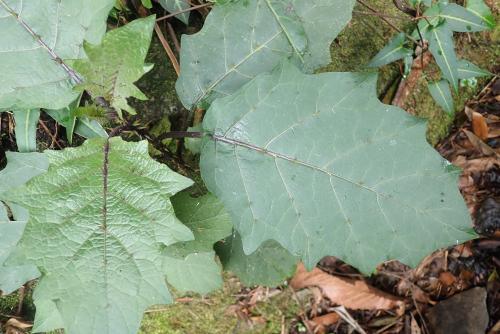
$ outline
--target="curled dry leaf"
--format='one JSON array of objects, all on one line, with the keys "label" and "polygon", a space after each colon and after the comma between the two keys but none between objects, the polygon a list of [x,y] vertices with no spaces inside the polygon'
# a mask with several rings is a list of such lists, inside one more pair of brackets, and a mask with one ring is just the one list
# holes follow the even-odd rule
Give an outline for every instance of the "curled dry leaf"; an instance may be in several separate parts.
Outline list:
[{"label": "curled dry leaf", "polygon": [[313,286],[317,286],[322,290],[324,295],[333,303],[351,309],[374,310],[372,309],[385,310],[395,309],[399,314],[403,314],[405,305],[403,300],[375,288],[369,285],[364,281],[360,280],[330,275],[315,267],[310,273],[306,270],[304,265],[300,262],[294,277],[290,283],[293,288],[297,290]]},{"label": "curled dry leaf", "polygon": [[318,334],[325,333],[328,327],[335,324],[340,320],[340,316],[336,313],[334,312],[332,313],[328,313],[324,315],[318,316],[308,321],[308,325],[314,329],[314,332]]},{"label": "curled dry leaf", "polygon": [[19,320],[15,318],[11,318],[6,322],[5,327],[5,333],[8,334],[22,334],[26,332],[31,328],[32,328],[33,324]]},{"label": "curled dry leaf", "polygon": [[488,139],[489,135],[489,128],[486,120],[484,116],[470,108],[466,107],[465,112],[471,121],[474,134],[482,140],[484,140]]}]

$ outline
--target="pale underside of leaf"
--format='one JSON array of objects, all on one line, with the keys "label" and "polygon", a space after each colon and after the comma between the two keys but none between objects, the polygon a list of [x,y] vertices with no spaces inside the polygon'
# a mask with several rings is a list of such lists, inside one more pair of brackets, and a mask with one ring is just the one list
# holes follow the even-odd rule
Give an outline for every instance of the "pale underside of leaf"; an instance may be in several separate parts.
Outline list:
[{"label": "pale underside of leaf", "polygon": [[[185,107],[190,108],[205,100],[209,102],[215,98],[231,94],[259,73],[270,71],[285,57],[292,58],[307,71],[311,71],[330,62],[329,45],[350,19],[354,1],[324,0],[255,0],[251,1],[241,1],[216,6],[206,19],[203,29],[195,35],[183,36],[181,54],[181,75],[176,85],[177,92]],[[219,55],[223,49],[223,58]]]},{"label": "pale underside of leaf", "polygon": [[412,265],[434,249],[471,238],[465,231],[469,226],[470,218],[456,185],[457,175],[447,171],[446,162],[425,142],[425,124],[416,121],[399,109],[381,104],[375,96],[376,77],[344,73],[331,73],[312,76],[303,75],[290,64],[286,63],[269,75],[262,75],[243,88],[238,94],[215,101],[204,120],[204,130],[212,134],[204,138],[201,160],[202,175],[209,189],[219,197],[231,213],[235,225],[242,237],[245,253],[252,253],[266,240],[275,239],[292,253],[300,256],[310,268],[325,255],[336,256],[369,273],[379,262],[395,258]]},{"label": "pale underside of leaf", "polygon": [[72,89],[73,84],[78,82],[79,76],[68,66],[64,63],[63,59],[76,59],[84,56],[82,47],[83,39],[95,43],[99,42],[106,29],[105,23],[109,11],[114,4],[114,0],[49,0],[42,3],[36,2],[12,0],[0,0],[0,64],[0,109],[28,109],[39,108],[56,109],[63,108],[76,98],[77,94]]},{"label": "pale underside of leaf", "polygon": [[[126,143],[117,138],[108,140],[99,138],[87,142],[79,148],[45,152],[51,163],[48,172],[32,180],[26,186],[4,195],[5,199],[22,205],[30,211],[30,219],[19,245],[29,262],[37,265],[43,273],[34,295],[35,303],[46,309],[36,318],[36,323],[47,325],[43,316],[62,320],[67,333],[135,333],[139,326],[143,311],[150,305],[170,302],[171,298],[164,281],[163,257],[161,249],[178,241],[192,240],[192,233],[176,219],[168,197],[192,184],[188,180],[149,158],[146,143]],[[61,324],[49,321],[52,325]]]}]

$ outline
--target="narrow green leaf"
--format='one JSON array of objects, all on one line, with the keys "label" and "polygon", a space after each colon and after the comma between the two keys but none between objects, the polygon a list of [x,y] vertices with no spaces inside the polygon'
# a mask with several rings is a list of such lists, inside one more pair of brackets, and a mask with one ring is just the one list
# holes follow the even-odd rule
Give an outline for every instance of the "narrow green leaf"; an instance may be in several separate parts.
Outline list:
[{"label": "narrow green leaf", "polygon": [[429,42],[429,49],[442,72],[444,77],[448,80],[456,92],[458,92],[458,60],[454,48],[453,34],[446,24],[444,24],[427,30],[426,35]]},{"label": "narrow green leaf", "polygon": [[278,243],[273,240],[269,240],[263,243],[254,253],[247,255],[244,253],[241,238],[236,231],[222,243],[217,246],[217,252],[222,262],[225,269],[236,274],[243,284],[247,286],[261,285],[268,286],[276,286],[281,284],[294,273],[298,259],[292,255]]},{"label": "narrow green leaf", "polygon": [[83,137],[88,139],[97,138],[107,138],[108,134],[98,121],[91,119],[87,117],[78,117],[74,132]]},{"label": "narrow green leaf", "polygon": [[490,29],[494,29],[496,25],[496,21],[494,16],[492,13],[490,8],[485,4],[483,0],[467,0],[466,3],[466,9],[482,19]]},{"label": "narrow green leaf", "polygon": [[486,70],[484,70],[480,68],[476,65],[464,59],[460,59],[462,60],[458,60],[458,78],[461,79],[467,79],[475,77],[492,76],[493,74]]},{"label": "narrow green leaf", "polygon": [[430,83],[428,85],[429,90],[433,98],[439,106],[441,106],[448,114],[453,115],[455,111],[454,107],[453,100],[449,84],[446,80],[441,80],[441,81]]},{"label": "narrow green leaf", "polygon": [[36,109],[29,110],[17,110],[13,111],[15,123],[15,128],[16,142],[19,152],[33,152],[37,150],[36,137],[36,133],[40,114],[40,110]]},{"label": "narrow green leaf", "polygon": [[152,8],[152,4],[151,0],[141,0],[142,5],[146,8],[150,9]]},{"label": "narrow green leaf", "polygon": [[461,32],[474,32],[481,31],[489,29],[487,24],[481,17],[476,15],[462,6],[452,3],[448,3],[450,4],[442,5],[442,10],[440,16],[446,20],[449,26],[452,31]]},{"label": "narrow green leaf", "polygon": [[202,102],[210,102],[215,98],[231,94],[260,73],[272,70],[284,58],[291,58],[307,72],[311,72],[320,67],[326,65],[331,61],[330,44],[351,19],[354,0],[255,0],[253,1],[236,1],[215,6],[207,17],[203,29],[196,34],[182,37],[182,44],[180,62],[181,74],[176,84],[176,89],[181,101],[186,108],[190,109]]},{"label": "narrow green leaf", "polygon": [[368,66],[371,67],[379,67],[393,62],[411,55],[413,51],[405,47],[406,37],[405,33],[400,33],[393,38],[386,47],[383,48],[371,61]]},{"label": "narrow green leaf", "polygon": [[[159,0],[160,5],[166,10],[171,13],[173,13],[190,8],[190,5],[188,1],[184,0]],[[175,17],[183,22],[183,23],[188,24],[189,20],[190,12],[185,12],[177,15]]]},{"label": "narrow green leaf", "polygon": [[134,115],[135,111],[127,102],[127,98],[132,97],[142,100],[148,99],[133,83],[142,77],[149,69],[145,68],[144,62],[151,42],[152,32],[156,21],[154,16],[142,19],[138,19],[120,28],[109,31],[104,37],[101,45],[84,44],[84,49],[88,58],[74,61],[69,63],[84,77],[85,82],[78,86],[78,90],[88,90],[92,96],[99,96],[109,101],[111,106],[122,116],[122,109]]},{"label": "narrow green leaf", "polygon": [[51,109],[58,109],[63,108],[77,98],[77,93],[72,90],[74,82],[70,75],[72,69],[66,66],[60,60],[81,58],[85,57],[82,46],[83,41],[98,44],[106,31],[106,20],[109,12],[113,7],[115,0],[54,0],[34,1],[0,0],[0,109],[19,110],[42,108]]},{"label": "narrow green leaf", "polygon": [[[67,334],[86,334],[137,333],[143,312],[150,305],[168,303],[173,301],[164,281],[165,275],[163,250],[179,241],[187,241],[193,238],[192,232],[177,220],[169,198],[179,191],[191,185],[191,181],[179,175],[149,157],[147,142],[127,143],[118,138],[104,139],[96,138],[77,148],[68,148],[62,151],[45,151],[51,165],[47,172],[32,179],[25,186],[1,195],[1,199],[19,204],[29,210],[29,220],[19,245],[29,262],[35,264],[43,274],[35,290],[34,299],[36,307],[42,304],[48,308],[41,314],[52,315],[58,311]],[[39,319],[37,313],[35,322],[43,324],[45,319]],[[48,301],[58,301],[52,305]]]},{"label": "narrow green leaf", "polygon": [[289,63],[285,63],[270,74],[260,75],[232,96],[216,100],[208,111],[203,122],[204,133],[200,165],[203,178],[209,190],[219,198],[232,216],[234,225],[242,237],[244,253],[251,254],[266,240],[274,239],[292,254],[297,254],[311,268],[325,255],[335,256],[355,266],[365,273],[371,272],[381,261],[396,259],[413,266],[433,250],[469,239],[471,235],[465,232],[471,225],[470,215],[457,187],[458,174],[449,172],[445,161],[425,140],[426,124],[408,115],[401,109],[380,103],[376,94],[377,77],[373,74],[327,73],[306,76]]}]

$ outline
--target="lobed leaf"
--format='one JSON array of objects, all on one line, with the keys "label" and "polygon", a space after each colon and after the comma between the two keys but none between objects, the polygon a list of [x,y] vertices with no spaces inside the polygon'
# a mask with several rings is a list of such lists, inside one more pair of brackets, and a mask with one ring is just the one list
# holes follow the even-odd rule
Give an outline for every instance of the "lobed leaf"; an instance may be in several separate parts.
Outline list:
[{"label": "lobed leaf", "polygon": [[215,98],[231,94],[260,73],[270,71],[284,58],[291,58],[308,72],[312,71],[331,62],[329,46],[333,40],[349,21],[355,0],[252,0],[231,2],[215,6],[207,17],[203,28],[199,33],[189,36],[183,36],[180,61],[181,73],[176,85],[177,92],[183,105],[189,109],[204,101],[210,102]]},{"label": "lobed leaf", "polygon": [[[149,157],[147,142],[127,143],[118,138],[105,139],[98,138],[88,141],[80,148],[69,148],[62,151],[45,151],[50,163],[48,172],[33,179],[24,186],[1,196],[5,200],[19,204],[29,210],[29,220],[19,246],[27,261],[36,265],[43,274],[33,296],[37,311],[34,331],[64,327],[67,333],[136,333],[144,310],[151,305],[171,302],[172,298],[165,284],[165,251],[175,242],[193,240],[193,233],[176,218],[169,198],[193,183]],[[187,259],[191,266],[190,272],[194,274],[196,260]]]},{"label": "lobed leaf", "polygon": [[301,257],[310,268],[325,255],[333,255],[357,267],[364,272],[371,272],[381,261],[396,259],[413,266],[425,255],[436,249],[469,239],[470,217],[457,187],[457,174],[449,171],[448,164],[425,140],[425,124],[416,120],[398,108],[381,104],[375,94],[376,76],[371,74],[327,73],[316,75],[305,75],[286,62],[270,74],[262,74],[231,96],[214,101],[202,125],[208,134],[203,140],[201,159],[202,176],[209,190],[219,197],[231,214],[235,226],[242,238],[245,254],[252,254],[265,240],[274,239],[290,252]]},{"label": "lobed leaf", "polygon": [[72,70],[60,60],[81,58],[85,56],[82,45],[84,40],[93,43],[98,44],[105,32],[107,16],[114,4],[115,0],[56,0],[34,1],[0,0],[0,70],[0,110],[5,109],[23,110],[39,108],[58,109],[66,106],[78,96],[73,90]]},{"label": "lobed leaf", "polygon": [[109,101],[121,117],[123,110],[135,115],[135,110],[127,102],[126,98],[133,97],[142,100],[148,99],[133,83],[139,79],[153,67],[146,67],[144,63],[151,42],[152,34],[155,23],[155,16],[136,20],[120,28],[115,29],[107,33],[100,45],[83,44],[88,58],[74,61],[70,63],[85,79],[84,83],[78,86],[79,91],[87,90],[92,96],[101,97]]}]

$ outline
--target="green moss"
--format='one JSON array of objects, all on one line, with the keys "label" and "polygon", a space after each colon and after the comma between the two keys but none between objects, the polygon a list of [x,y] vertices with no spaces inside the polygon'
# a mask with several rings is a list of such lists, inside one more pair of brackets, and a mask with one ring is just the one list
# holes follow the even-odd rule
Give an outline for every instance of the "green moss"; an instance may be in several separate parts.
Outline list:
[{"label": "green moss", "polygon": [[152,309],[145,314],[142,324],[140,334],[183,334],[187,333],[206,334],[225,334],[230,333],[269,334],[280,333],[283,319],[287,325],[299,310],[294,301],[290,290],[286,290],[278,295],[258,303],[252,309],[252,317],[258,317],[265,321],[261,324],[252,327],[229,312],[228,308],[237,303],[237,295],[242,287],[237,280],[230,277],[226,277],[223,291],[216,292],[205,298],[195,298],[191,301],[186,303],[178,303],[165,307],[161,307]]},{"label": "green moss", "polygon": [[19,300],[18,295],[15,293],[12,294],[0,297],[0,314],[5,315],[10,315],[14,314],[18,304]]}]

